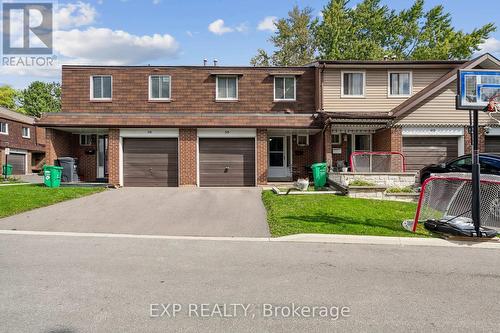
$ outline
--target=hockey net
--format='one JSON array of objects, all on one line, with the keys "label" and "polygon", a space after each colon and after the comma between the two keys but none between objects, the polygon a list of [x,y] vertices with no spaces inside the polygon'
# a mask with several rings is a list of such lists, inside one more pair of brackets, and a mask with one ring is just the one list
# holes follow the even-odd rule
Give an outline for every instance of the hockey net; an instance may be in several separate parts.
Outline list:
[{"label": "hockey net", "polygon": [[365,172],[369,173],[376,172],[406,172],[406,167],[405,158],[403,154],[399,152],[353,152],[350,157],[351,172]]},{"label": "hockey net", "polygon": [[[416,214],[414,219],[403,223],[404,227],[409,230],[415,232],[418,224],[432,219],[439,220],[452,220],[458,217],[464,217],[471,218],[472,214],[472,180],[470,174],[441,174],[427,179],[422,186]],[[481,211],[480,213],[481,225],[495,229],[500,230],[500,177],[492,175],[481,175],[480,188]]]}]

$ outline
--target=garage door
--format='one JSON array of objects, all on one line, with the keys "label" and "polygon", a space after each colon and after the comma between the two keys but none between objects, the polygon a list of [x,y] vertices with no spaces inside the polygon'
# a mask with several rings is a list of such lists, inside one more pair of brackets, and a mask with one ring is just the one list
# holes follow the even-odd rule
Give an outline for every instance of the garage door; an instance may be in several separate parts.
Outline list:
[{"label": "garage door", "polygon": [[430,164],[441,163],[449,160],[458,156],[458,138],[454,137],[405,137],[403,140],[403,149],[407,165],[407,170],[412,171],[417,171]]},{"label": "garage door", "polygon": [[177,139],[147,139],[125,138],[123,141],[123,176],[124,186],[164,187],[169,186],[178,186],[178,148]]},{"label": "garage door", "polygon": [[500,154],[500,136],[486,136],[485,139],[485,152],[487,153],[491,153]]},{"label": "garage door", "polygon": [[10,153],[8,156],[8,164],[11,164],[13,167],[13,174],[16,175],[22,175],[26,174],[26,155],[22,154]]},{"label": "garage door", "polygon": [[255,142],[253,138],[251,139],[225,139],[199,138],[199,170],[200,186],[255,186]]}]

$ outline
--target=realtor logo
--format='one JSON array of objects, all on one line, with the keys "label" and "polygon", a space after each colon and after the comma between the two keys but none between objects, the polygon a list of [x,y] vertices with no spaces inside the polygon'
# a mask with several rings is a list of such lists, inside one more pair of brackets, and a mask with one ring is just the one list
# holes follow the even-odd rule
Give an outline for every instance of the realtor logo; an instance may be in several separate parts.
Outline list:
[{"label": "realtor logo", "polygon": [[53,2],[31,2],[12,2],[2,3],[3,21],[3,55],[41,55],[52,54],[53,48]]}]

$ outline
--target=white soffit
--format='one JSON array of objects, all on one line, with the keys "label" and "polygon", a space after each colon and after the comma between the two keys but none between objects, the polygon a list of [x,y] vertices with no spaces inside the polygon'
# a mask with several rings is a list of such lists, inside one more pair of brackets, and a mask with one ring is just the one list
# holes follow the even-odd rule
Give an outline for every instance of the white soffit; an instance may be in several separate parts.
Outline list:
[{"label": "white soffit", "polygon": [[126,128],[124,129],[120,129],[120,137],[137,138],[178,138],[179,134],[179,130],[176,128]]},{"label": "white soffit", "polygon": [[464,135],[464,127],[452,127],[448,128],[444,127],[406,127],[402,129],[402,135],[410,137],[411,136],[442,136],[455,137]]},{"label": "white soffit", "polygon": [[197,133],[199,138],[256,138],[256,129],[252,129],[242,128],[243,129],[235,128],[198,128]]}]

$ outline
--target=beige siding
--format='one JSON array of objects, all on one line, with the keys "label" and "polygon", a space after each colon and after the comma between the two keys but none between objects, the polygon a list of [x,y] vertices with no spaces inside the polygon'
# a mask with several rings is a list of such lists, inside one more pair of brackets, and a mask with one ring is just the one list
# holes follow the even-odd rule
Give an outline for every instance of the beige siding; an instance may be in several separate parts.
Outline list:
[{"label": "beige siding", "polygon": [[[396,98],[388,97],[388,71],[398,71],[398,69],[378,69],[366,70],[366,77],[365,98],[351,98],[341,97],[341,71],[350,71],[347,69],[328,69],[324,71],[323,94],[324,98],[323,103],[324,111],[335,112],[388,112],[398,105],[403,102],[407,98]],[[448,69],[412,69],[413,83],[413,95],[449,71]],[[399,69],[401,71],[407,71],[410,69]],[[359,71],[359,69],[353,69],[353,71]]]},{"label": "beige siding", "polygon": [[[423,102],[418,105],[403,118],[397,124],[412,125],[410,124],[421,125],[423,124],[428,125],[449,125],[469,125],[469,113],[465,110],[455,110],[455,101],[457,89],[456,80],[436,93]],[[480,124],[486,124],[490,118],[484,113],[480,111]]]}]

